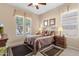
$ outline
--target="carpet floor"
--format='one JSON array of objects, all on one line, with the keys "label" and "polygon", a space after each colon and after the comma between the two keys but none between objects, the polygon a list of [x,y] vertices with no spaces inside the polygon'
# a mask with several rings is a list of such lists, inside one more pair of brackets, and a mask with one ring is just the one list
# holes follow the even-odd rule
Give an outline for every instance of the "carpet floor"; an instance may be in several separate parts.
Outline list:
[{"label": "carpet floor", "polygon": [[32,53],[32,51],[29,47],[28,49],[28,46],[24,45],[18,45],[20,46],[11,47],[12,55],[15,56],[24,56],[30,53]]}]

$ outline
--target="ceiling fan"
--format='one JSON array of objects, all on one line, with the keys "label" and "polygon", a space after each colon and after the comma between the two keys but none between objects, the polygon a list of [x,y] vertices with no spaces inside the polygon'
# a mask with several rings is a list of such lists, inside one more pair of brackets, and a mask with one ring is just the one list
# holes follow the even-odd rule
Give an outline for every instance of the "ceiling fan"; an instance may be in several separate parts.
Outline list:
[{"label": "ceiling fan", "polygon": [[39,10],[39,5],[46,5],[46,3],[31,3],[27,5],[30,6],[35,6],[37,10],[38,8]]}]

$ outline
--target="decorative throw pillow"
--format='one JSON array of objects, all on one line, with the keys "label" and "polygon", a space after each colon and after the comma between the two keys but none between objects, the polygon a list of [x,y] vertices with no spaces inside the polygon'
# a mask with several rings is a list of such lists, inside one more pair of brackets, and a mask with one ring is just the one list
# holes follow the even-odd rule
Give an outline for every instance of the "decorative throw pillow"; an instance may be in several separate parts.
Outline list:
[{"label": "decorative throw pillow", "polygon": [[56,33],[53,31],[51,31],[50,35],[54,35]]}]

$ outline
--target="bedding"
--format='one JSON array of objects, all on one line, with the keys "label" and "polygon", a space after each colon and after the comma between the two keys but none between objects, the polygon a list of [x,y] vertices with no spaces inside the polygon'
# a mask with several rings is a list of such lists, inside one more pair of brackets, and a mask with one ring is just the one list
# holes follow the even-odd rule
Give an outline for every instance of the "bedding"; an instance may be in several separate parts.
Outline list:
[{"label": "bedding", "polygon": [[53,43],[54,41],[53,36],[44,36],[46,37],[42,37],[36,38],[36,39],[34,43],[34,50],[37,51],[44,47]]},{"label": "bedding", "polygon": [[34,45],[34,42],[36,38],[41,37],[41,35],[30,35],[26,36],[26,37],[24,42],[26,42],[31,45]]},{"label": "bedding", "polygon": [[31,36],[27,36],[25,40],[27,43],[28,44],[32,45],[34,48],[34,52],[36,52],[43,47],[52,43],[53,42],[54,42],[53,36],[44,36],[38,35],[35,35]]}]

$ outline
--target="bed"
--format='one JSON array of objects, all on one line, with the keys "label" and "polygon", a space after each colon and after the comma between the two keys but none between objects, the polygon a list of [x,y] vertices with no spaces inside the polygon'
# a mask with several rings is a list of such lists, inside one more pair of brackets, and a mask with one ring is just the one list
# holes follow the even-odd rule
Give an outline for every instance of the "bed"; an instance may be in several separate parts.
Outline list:
[{"label": "bed", "polygon": [[53,43],[54,41],[53,36],[47,36],[35,35],[31,35],[26,37],[24,42],[25,42],[30,45],[34,47],[33,48],[34,53],[35,53],[41,49],[42,48]]}]

